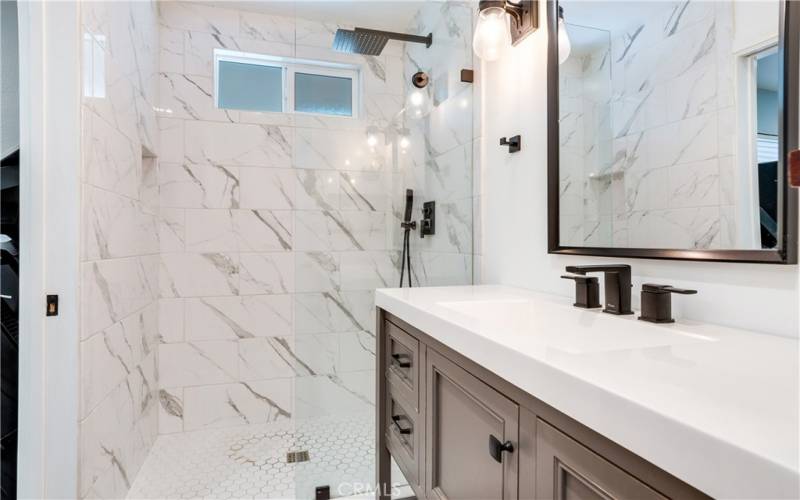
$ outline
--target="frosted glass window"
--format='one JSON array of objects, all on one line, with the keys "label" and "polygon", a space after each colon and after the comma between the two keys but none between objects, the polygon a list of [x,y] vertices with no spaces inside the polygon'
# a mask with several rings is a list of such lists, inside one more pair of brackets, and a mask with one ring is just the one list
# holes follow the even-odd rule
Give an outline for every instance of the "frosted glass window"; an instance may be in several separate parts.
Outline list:
[{"label": "frosted glass window", "polygon": [[226,61],[220,60],[218,64],[218,104],[220,108],[262,111],[281,112],[283,99],[283,67]]},{"label": "frosted glass window", "polygon": [[295,77],[295,110],[301,112],[343,116],[353,116],[353,80],[349,78],[296,72]]}]

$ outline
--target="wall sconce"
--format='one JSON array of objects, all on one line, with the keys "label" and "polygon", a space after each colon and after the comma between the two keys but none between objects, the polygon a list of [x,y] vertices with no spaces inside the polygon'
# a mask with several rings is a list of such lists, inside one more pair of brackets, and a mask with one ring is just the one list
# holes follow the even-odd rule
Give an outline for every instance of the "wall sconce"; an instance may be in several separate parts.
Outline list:
[{"label": "wall sconce", "polygon": [[564,9],[560,5],[558,8],[558,61],[559,65],[564,63],[569,56],[571,51],[571,46],[564,19]]},{"label": "wall sconce", "polygon": [[473,49],[478,57],[486,61],[493,61],[499,59],[507,47],[517,44],[526,36],[538,28],[538,0],[521,0],[517,2],[509,0],[481,0],[478,7],[479,16],[473,39]]}]

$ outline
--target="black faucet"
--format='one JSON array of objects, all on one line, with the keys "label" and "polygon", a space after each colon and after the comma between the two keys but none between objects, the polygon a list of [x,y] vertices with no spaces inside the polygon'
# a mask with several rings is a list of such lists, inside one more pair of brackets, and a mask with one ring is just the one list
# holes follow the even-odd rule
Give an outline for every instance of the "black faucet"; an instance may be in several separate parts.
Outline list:
[{"label": "black faucet", "polygon": [[631,266],[622,264],[606,265],[566,266],[566,272],[574,274],[583,275],[593,272],[604,272],[605,305],[603,312],[619,315],[633,314],[631,307]]},{"label": "black faucet", "polygon": [[680,289],[668,285],[652,284],[642,284],[641,298],[642,314],[638,319],[645,321],[656,323],[670,323],[674,322],[671,312],[671,293],[686,294],[696,294],[697,290]]}]

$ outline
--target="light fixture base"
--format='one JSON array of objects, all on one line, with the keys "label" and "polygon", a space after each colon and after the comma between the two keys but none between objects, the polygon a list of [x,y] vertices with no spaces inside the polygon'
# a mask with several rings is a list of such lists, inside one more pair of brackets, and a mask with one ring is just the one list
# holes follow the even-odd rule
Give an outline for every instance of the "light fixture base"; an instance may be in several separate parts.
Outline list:
[{"label": "light fixture base", "polygon": [[510,32],[512,40],[512,45],[516,45],[528,35],[538,29],[539,25],[539,0],[521,0],[517,1],[507,0],[480,0],[478,10],[480,11],[492,7],[499,7],[506,11],[510,16]]},{"label": "light fixture base", "polygon": [[539,26],[539,9],[538,0],[522,0],[518,2],[514,2],[507,0],[505,3],[505,10],[511,14],[511,18],[510,28],[512,40],[512,45],[516,45],[520,42],[527,36],[537,30]]}]

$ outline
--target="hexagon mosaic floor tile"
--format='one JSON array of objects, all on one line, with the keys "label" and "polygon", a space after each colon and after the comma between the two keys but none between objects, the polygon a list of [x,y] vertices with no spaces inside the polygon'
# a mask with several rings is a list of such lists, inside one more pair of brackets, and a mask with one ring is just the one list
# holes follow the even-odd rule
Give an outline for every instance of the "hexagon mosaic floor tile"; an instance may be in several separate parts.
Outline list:
[{"label": "hexagon mosaic floor tile", "polygon": [[[313,499],[316,486],[329,485],[332,497],[350,496],[374,481],[374,418],[369,414],[270,423],[222,429],[214,429],[159,436],[131,489],[128,499],[175,499],[198,498],[225,499]],[[308,451],[308,460],[287,464],[287,452]]]}]

